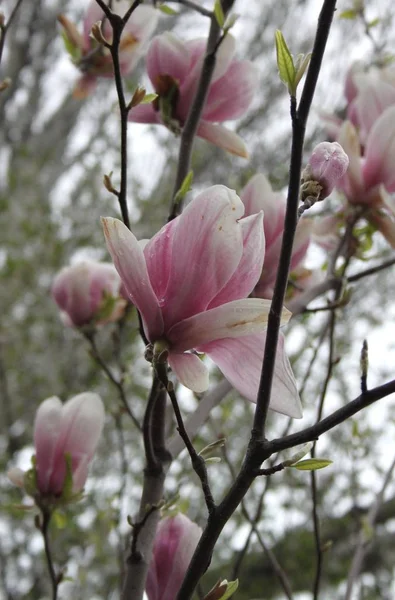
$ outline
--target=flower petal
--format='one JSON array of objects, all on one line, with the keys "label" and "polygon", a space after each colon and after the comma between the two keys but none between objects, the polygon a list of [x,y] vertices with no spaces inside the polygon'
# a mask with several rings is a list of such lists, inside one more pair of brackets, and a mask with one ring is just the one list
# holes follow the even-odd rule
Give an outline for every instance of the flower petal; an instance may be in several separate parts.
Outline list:
[{"label": "flower petal", "polygon": [[151,284],[143,251],[137,240],[130,230],[118,219],[108,218],[102,218],[103,227],[108,249],[113,259],[116,268],[122,280],[130,298],[140,312],[144,321],[149,339],[153,342],[163,334],[163,320],[158,301]]},{"label": "flower petal", "polygon": [[262,212],[240,220],[243,236],[243,254],[239,264],[234,274],[225,286],[213,300],[208,307],[210,309],[225,303],[235,300],[247,298],[254,288],[261,274],[265,253],[265,241],[263,227],[263,213]]},{"label": "flower petal", "polygon": [[202,120],[199,124],[197,132],[198,136],[227,151],[237,156],[244,158],[248,158],[248,152],[244,142],[236,133],[219,124],[215,124]]},{"label": "flower petal", "polygon": [[170,352],[168,360],[170,366],[176,375],[179,381],[186,387],[197,393],[201,393],[207,390],[209,383],[209,373],[207,368],[200,358],[194,354],[188,353],[182,353]]},{"label": "flower petal", "polygon": [[257,67],[246,59],[245,61],[234,61],[223,76],[219,79],[210,87],[202,117],[205,120],[213,122],[221,122],[236,119],[245,114],[252,102],[259,81]]},{"label": "flower petal", "polygon": [[376,122],[369,135],[366,148],[366,159],[363,167],[363,171],[366,187],[369,188],[383,183],[388,192],[395,192],[395,105],[384,111],[380,118]]},{"label": "flower petal", "polygon": [[356,129],[349,121],[345,121],[340,130],[338,141],[348,156],[349,160],[349,166],[347,171],[343,177],[338,181],[337,187],[343,191],[350,203],[359,204],[364,193],[365,187],[363,180],[362,169],[360,141]]},{"label": "flower petal", "polygon": [[[192,349],[216,340],[230,337],[235,338],[261,332],[266,328],[271,301],[257,298],[251,298],[242,300],[237,300],[206,311],[184,320],[172,327],[166,337],[176,351],[182,351]],[[282,322],[287,322],[291,315],[287,309],[283,307]]]},{"label": "flower petal", "polygon": [[243,251],[242,232],[238,219],[243,215],[244,207],[235,192],[219,185],[210,188],[198,195],[186,208],[177,221],[173,235],[171,269],[165,296],[159,299],[167,329],[177,322],[203,311],[229,280],[239,264]]},{"label": "flower petal", "polygon": [[161,304],[161,299],[165,297],[167,287],[172,264],[172,246],[174,233],[180,219],[174,219],[167,224],[150,240],[146,244],[144,248],[144,254],[150,279],[154,291]]},{"label": "flower petal", "polygon": [[149,77],[155,87],[159,75],[166,75],[170,76],[179,83],[183,81],[189,73],[190,63],[190,57],[187,45],[175,35],[170,32],[166,32],[161,35],[155,37],[151,43],[147,55],[147,60],[146,64]]},{"label": "flower petal", "polygon": [[161,123],[160,119],[159,112],[155,110],[152,103],[148,104],[141,104],[137,106],[133,107],[129,113],[128,120],[138,123],[149,124],[157,124]]},{"label": "flower petal", "polygon": [[[213,342],[201,348],[217,365],[224,375],[237,390],[250,401],[256,402],[260,379],[266,336],[266,332],[260,334],[248,336],[238,339],[225,339]],[[302,418],[302,409],[294,376],[284,348],[284,337],[280,334],[277,350],[271,397],[269,408],[276,411],[294,418]]]},{"label": "flower petal", "polygon": [[53,469],[55,457],[55,450],[61,427],[62,417],[62,403],[58,397],[51,397],[41,403],[36,413],[34,428],[34,443],[36,451],[36,466],[38,474],[38,487],[42,493],[48,492],[50,479]]}]

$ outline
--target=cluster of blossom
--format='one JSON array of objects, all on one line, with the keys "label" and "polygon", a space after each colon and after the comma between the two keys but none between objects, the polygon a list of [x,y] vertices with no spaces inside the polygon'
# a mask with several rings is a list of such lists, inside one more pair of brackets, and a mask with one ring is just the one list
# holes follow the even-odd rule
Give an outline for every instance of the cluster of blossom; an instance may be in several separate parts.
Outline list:
[{"label": "cluster of blossom", "polygon": [[[371,68],[365,71],[359,63],[351,68],[346,79],[345,94],[347,101],[346,120],[326,116],[328,131],[341,145],[349,157],[350,165],[345,175],[338,181],[337,188],[343,193],[349,207],[358,207],[362,214],[374,227],[380,231],[392,247],[395,247],[395,207],[392,195],[395,190],[395,72],[393,67]],[[331,226],[334,232],[342,218],[340,214],[338,216],[327,220],[325,226],[327,235]]]},{"label": "cluster of blossom", "polygon": [[[121,319],[128,301],[140,312],[146,338],[155,350],[165,351],[168,363],[178,380],[196,393],[204,392],[209,386],[209,372],[202,355],[209,356],[240,394],[256,402],[266,337],[265,333],[281,250],[286,208],[285,197],[273,191],[264,174],[256,174],[239,195],[224,186],[216,185],[197,195],[179,216],[163,227],[153,238],[143,245],[121,221],[111,218],[103,219],[105,237],[114,265],[88,261],[64,268],[53,282],[52,295],[60,309],[63,323],[76,328],[91,328]],[[68,502],[82,491],[104,422],[103,404],[95,393],[83,393],[63,404],[57,397],[43,402],[37,412],[34,433],[36,454],[32,470],[25,474],[15,469],[9,474],[12,480],[25,488],[39,503]],[[377,218],[384,201],[382,183],[389,192],[395,190],[395,178],[384,148],[383,136],[390,123],[395,107],[387,108],[391,94],[384,85],[386,97],[374,118],[365,107],[363,100],[370,84],[359,78],[351,95],[349,111],[351,120],[340,127],[338,138],[351,156],[351,170],[345,175],[349,160],[338,143],[323,143],[316,148],[304,173],[304,180],[318,190],[317,201],[329,195],[338,181],[349,202],[370,205],[370,219]],[[181,131],[196,92],[207,42],[201,39],[184,42],[167,32],[152,39],[147,55],[147,71],[157,96],[153,103],[134,107],[130,112],[130,121],[162,124],[177,133]],[[216,65],[197,133],[201,137],[234,154],[248,156],[244,142],[221,123],[242,116],[251,104],[257,84],[257,68],[249,61],[239,61],[234,58],[235,40],[229,33],[219,47]],[[174,600],[201,533],[200,528],[183,515],[164,518],[159,524],[147,584],[148,600]],[[70,52],[83,74],[74,92],[81,98],[93,90],[98,77],[113,77],[112,61],[109,50],[90,36],[92,26],[104,16],[94,0],[86,15],[83,34],[64,16],[60,18]],[[123,75],[130,74],[156,28],[157,12],[153,7],[139,6],[133,13],[124,30],[120,48],[120,67]],[[303,416],[296,383],[284,347],[284,338],[280,335],[270,408],[295,418]],[[298,223],[291,261],[291,270],[306,279],[304,261],[311,238],[311,221],[302,219]],[[111,43],[111,27],[105,19],[102,34]],[[365,154],[361,159],[361,146],[354,125],[359,127]],[[284,307],[281,322],[286,323],[291,313]],[[120,2],[115,5],[118,12],[125,9]],[[391,142],[388,136],[386,150]]]}]

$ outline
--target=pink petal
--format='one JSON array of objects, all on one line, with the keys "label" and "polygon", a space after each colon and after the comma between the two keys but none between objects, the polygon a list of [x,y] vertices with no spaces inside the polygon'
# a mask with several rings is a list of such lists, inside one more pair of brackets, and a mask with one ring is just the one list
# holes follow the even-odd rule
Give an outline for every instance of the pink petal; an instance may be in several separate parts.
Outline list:
[{"label": "pink petal", "polygon": [[36,466],[38,474],[38,487],[43,494],[49,492],[49,482],[53,471],[55,458],[55,450],[61,427],[62,415],[62,403],[58,397],[51,397],[41,403],[36,413],[34,428],[34,442],[36,453]]},{"label": "pink petal", "polygon": [[198,136],[231,153],[242,158],[248,158],[248,153],[245,145],[242,139],[234,132],[219,124],[210,123],[202,120],[199,124],[197,132]]},{"label": "pink petal", "polygon": [[[238,339],[225,339],[213,342],[201,348],[217,365],[233,386],[250,401],[256,402],[259,385],[266,336],[265,332],[260,334],[248,336]],[[270,405],[271,409],[294,418],[302,418],[302,410],[295,379],[284,349],[284,337],[280,335],[276,356],[275,368]]]},{"label": "pink petal", "polygon": [[384,208],[380,209],[373,209],[368,212],[367,218],[382,234],[391,246],[393,248],[395,248],[395,217],[393,213]]},{"label": "pink petal", "polygon": [[384,81],[383,82],[376,78],[368,83],[361,93],[359,93],[349,110],[353,116],[352,121],[359,129],[359,134],[362,142],[365,142],[369,133],[373,126],[384,110],[395,103],[395,87]]},{"label": "pink petal", "polygon": [[154,86],[156,85],[158,75],[169,75],[178,82],[182,82],[189,73],[190,65],[190,57],[187,45],[173,34],[169,32],[165,32],[164,34],[157,36],[152,40],[147,56],[147,72]]},{"label": "pink petal", "polygon": [[313,227],[313,222],[309,219],[300,219],[297,226],[293,245],[290,269],[293,270],[303,261],[305,257],[311,240],[311,236]]},{"label": "pink petal", "polygon": [[161,301],[162,309],[167,329],[176,322],[203,311],[229,280],[239,264],[243,251],[242,232],[238,219],[243,215],[244,207],[235,192],[217,184],[198,195],[186,208],[178,219],[178,223],[173,235],[171,269],[165,296]]},{"label": "pink petal", "polygon": [[149,600],[174,600],[178,592],[203,530],[184,515],[180,513],[175,516],[163,519],[158,526],[153,551],[153,555],[148,571],[146,591]]},{"label": "pink petal", "polygon": [[202,118],[207,121],[218,122],[235,119],[245,114],[251,104],[255,92],[258,84],[258,74],[256,66],[247,61],[234,61],[230,66],[225,75],[216,81],[210,88]]},{"label": "pink petal", "polygon": [[159,301],[159,306],[165,297],[172,264],[172,246],[174,233],[180,219],[173,219],[170,223],[166,224],[144,247],[144,254],[151,283],[155,294]]},{"label": "pink petal", "polygon": [[283,194],[273,191],[271,186],[265,175],[259,173],[252,177],[243,189],[240,196],[246,208],[246,215],[253,214],[263,210],[264,214],[264,222],[263,220],[266,246],[266,252],[269,252],[271,247],[282,233],[284,228],[284,222],[286,207],[286,200]]},{"label": "pink petal", "polygon": [[116,268],[123,282],[131,300],[136,306],[140,312],[144,321],[149,339],[153,342],[163,334],[163,321],[157,298],[151,284],[143,251],[136,238],[124,224],[117,219],[109,218],[102,218],[104,232],[108,249],[113,259]]},{"label": "pink petal", "polygon": [[[209,342],[229,337],[240,337],[263,331],[266,327],[271,301],[262,299],[250,298],[242,300],[236,300],[201,313],[180,322],[171,328],[167,335],[168,340],[176,351],[183,351],[198,347]],[[282,317],[284,323],[289,319],[290,314],[284,307]]]},{"label": "pink petal", "polygon": [[379,119],[376,122],[369,135],[366,148],[366,159],[364,164],[363,171],[366,187],[369,188],[382,183],[389,192],[395,192],[395,106],[386,109]]},{"label": "pink petal", "polygon": [[349,121],[345,121],[340,130],[338,141],[348,156],[349,160],[349,166],[347,172],[338,182],[337,187],[341,189],[345,194],[349,202],[358,204],[363,197],[365,189],[362,172],[361,153],[360,141],[355,128]]},{"label": "pink petal", "polygon": [[151,124],[157,124],[161,123],[160,116],[159,112],[155,110],[152,103],[148,104],[141,104],[132,108],[129,113],[128,120],[138,123]]},{"label": "pink petal", "polygon": [[262,211],[258,214],[253,215],[240,220],[243,236],[243,254],[239,264],[234,274],[224,287],[208,306],[210,309],[225,303],[235,300],[247,298],[253,290],[261,274],[265,253],[265,241],[263,229],[263,215]]},{"label": "pink petal", "polygon": [[176,375],[179,381],[186,387],[197,393],[201,393],[207,390],[209,383],[209,374],[207,368],[199,357],[194,354],[188,353],[182,353],[170,352],[168,361],[170,366]]},{"label": "pink petal", "polygon": [[104,409],[102,401],[97,394],[86,392],[74,397],[62,406],[62,421],[56,446],[53,471],[50,486],[52,491],[61,492],[66,470],[64,457],[67,452],[71,456],[73,473],[77,471],[77,481],[73,481],[74,489],[78,492],[83,486],[86,479],[82,480],[82,476],[87,474],[86,466],[78,472],[81,462],[88,464],[92,459],[100,437],[104,422]]}]

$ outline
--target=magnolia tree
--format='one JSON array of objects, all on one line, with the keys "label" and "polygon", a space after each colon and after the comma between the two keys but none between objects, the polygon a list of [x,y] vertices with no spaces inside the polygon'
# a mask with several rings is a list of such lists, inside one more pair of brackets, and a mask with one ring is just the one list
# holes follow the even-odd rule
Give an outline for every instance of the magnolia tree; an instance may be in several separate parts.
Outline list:
[{"label": "magnolia tree", "polygon": [[[269,7],[231,0],[199,1],[96,0],[77,6],[19,0],[0,13],[2,160],[2,204],[7,226],[0,253],[4,282],[0,367],[4,421],[2,467],[9,475],[3,491],[1,598],[119,598],[123,600],[210,600],[305,597],[393,598],[393,558],[387,524],[395,515],[391,478],[395,465],[387,424],[393,422],[390,395],[395,392],[393,360],[386,360],[388,334],[382,325],[392,320],[390,268],[395,264],[395,73],[387,47],[391,39],[391,13],[372,15],[363,2],[337,7],[336,0]],[[330,64],[338,66],[339,37],[356,31],[365,62],[345,62],[342,72],[343,105],[315,100],[331,87]],[[272,104],[288,103],[288,110],[271,121],[262,75],[271,72]],[[287,9],[310,29],[308,38],[283,23]],[[372,357],[374,386],[368,385],[368,333],[380,340]],[[309,115],[321,129],[305,140]]]}]

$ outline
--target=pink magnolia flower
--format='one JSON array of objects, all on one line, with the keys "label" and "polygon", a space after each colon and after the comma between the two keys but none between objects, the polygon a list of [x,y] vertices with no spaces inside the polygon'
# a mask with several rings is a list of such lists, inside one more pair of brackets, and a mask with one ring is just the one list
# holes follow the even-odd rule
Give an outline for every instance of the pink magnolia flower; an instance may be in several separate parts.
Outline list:
[{"label": "pink magnolia flower", "polygon": [[56,397],[52,397],[44,401],[37,410],[34,427],[34,442],[36,453],[37,486],[42,495],[61,495],[66,475],[66,454],[70,456],[73,481],[73,492],[81,491],[87,478],[89,464],[93,458],[101,433],[104,421],[104,409],[102,401],[97,394],[86,392],[74,397],[64,404]]},{"label": "pink magnolia flower", "polygon": [[174,600],[180,588],[186,572],[202,533],[202,529],[181,512],[175,516],[165,518],[159,523],[155,539],[152,559],[149,567],[146,586],[146,592],[149,600]]},{"label": "pink magnolia flower", "polygon": [[[190,203],[181,215],[166,225],[142,248],[133,234],[118,219],[104,218],[103,223],[108,248],[131,299],[140,312],[148,340],[167,348],[169,364],[180,381],[195,392],[202,392],[208,388],[208,369],[195,352],[202,352],[211,357],[236,389],[251,401],[256,401],[264,346],[264,333],[271,301],[247,297],[254,289],[261,274],[264,255],[264,237],[261,212],[242,219],[245,208],[236,193],[223,186],[215,186],[203,192]],[[271,408],[294,417],[302,416],[294,378],[281,345],[278,352],[277,373],[272,396]],[[283,321],[291,315],[284,308]]]},{"label": "pink magnolia flower", "polygon": [[[113,77],[113,69],[110,51],[91,37],[92,26],[99,21],[104,21],[102,30],[104,37],[109,44],[112,40],[112,28],[96,1],[91,0],[85,16],[82,36],[74,25],[65,17],[60,15],[59,20],[64,29],[64,33],[75,64],[84,73],[74,89],[74,96],[81,99],[85,97],[95,89],[98,77]],[[135,9],[127,23],[122,34],[119,51],[120,65],[122,75],[127,75],[134,69],[155,29],[158,21],[158,12],[152,6],[140,5]],[[131,3],[123,0],[113,3],[112,10],[123,17]]]},{"label": "pink magnolia flower", "polygon": [[[161,123],[177,133],[182,129],[195,95],[203,63],[207,40],[199,39],[183,42],[171,33],[167,32],[154,38],[147,53],[147,71],[158,97],[154,103],[138,106],[132,109],[129,116],[130,120],[142,123]],[[218,50],[216,66],[197,133],[198,136],[238,156],[246,157],[247,153],[244,143],[238,135],[222,126],[222,122],[235,119],[243,115],[250,105],[258,83],[257,69],[249,60],[239,61],[234,59],[235,39],[228,34]]]},{"label": "pink magnolia flower", "polygon": [[102,324],[119,319],[122,315],[127,301],[122,297],[121,280],[117,272],[111,264],[91,261],[85,261],[74,265],[63,268],[56,277],[52,286],[52,295],[61,310],[61,316],[64,323],[70,326],[79,327],[93,323]]},{"label": "pink magnolia flower", "polygon": [[390,194],[395,192],[395,105],[386,109],[376,121],[368,134],[363,155],[360,140],[354,126],[348,120],[343,124],[339,136],[339,141],[349,156],[350,164],[348,171],[340,181],[338,186],[344,193],[349,204],[361,206],[366,209],[364,215],[369,220],[381,231],[391,245],[395,248],[395,204]]},{"label": "pink magnolia flower", "polygon": [[[262,298],[272,298],[282,241],[286,208],[286,199],[282,194],[273,191],[269,182],[263,174],[256,174],[249,182],[242,191],[240,196],[245,207],[245,214],[248,216],[263,210],[264,214],[263,225],[266,245],[264,262],[261,274],[253,291],[254,296]],[[300,219],[295,236],[291,265],[291,272],[304,260],[310,241],[311,221],[306,219]]]}]

